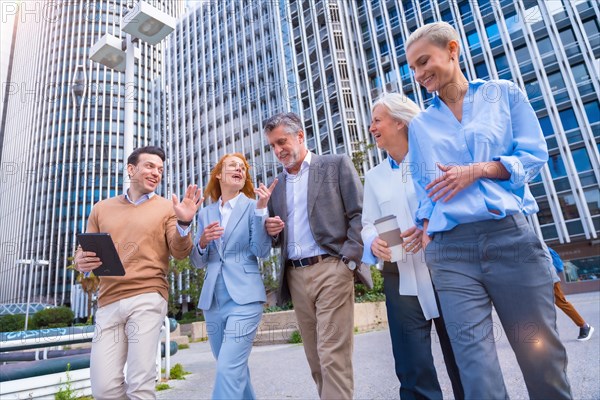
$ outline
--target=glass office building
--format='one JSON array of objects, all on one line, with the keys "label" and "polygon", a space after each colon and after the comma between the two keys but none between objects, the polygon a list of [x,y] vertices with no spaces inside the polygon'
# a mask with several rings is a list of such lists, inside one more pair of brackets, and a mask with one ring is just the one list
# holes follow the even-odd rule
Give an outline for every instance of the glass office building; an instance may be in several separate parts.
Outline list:
[{"label": "glass office building", "polygon": [[509,79],[524,88],[537,114],[548,145],[550,156],[548,164],[530,186],[540,208],[539,213],[530,219],[538,234],[566,260],[565,281],[583,283],[570,287],[571,290],[600,289],[600,242],[598,235],[600,228],[600,168],[599,164],[600,122],[599,95],[600,36],[598,3],[591,1],[492,1],[488,0],[450,1],[366,1],[344,2],[351,26],[349,30],[358,33],[354,39],[363,57],[367,67],[355,75],[361,78],[357,86],[362,87],[369,102],[385,91],[398,91],[427,106],[432,97],[417,85],[408,67],[403,46],[410,33],[425,23],[442,20],[451,23],[461,36],[461,64],[468,78]]},{"label": "glass office building", "polygon": [[[94,203],[117,194],[122,190],[122,180],[125,157],[123,153],[124,105],[126,100],[135,101],[134,124],[134,147],[154,143],[153,118],[153,88],[156,77],[163,73],[163,43],[156,46],[139,44],[141,57],[136,60],[135,80],[136,93],[126,97],[125,76],[90,60],[89,49],[107,32],[121,38],[120,26],[121,17],[137,7],[137,1],[115,1],[104,0],[95,2],[72,1],[57,2],[27,1],[17,3],[16,30],[12,53],[3,48],[2,57],[12,55],[11,78],[6,87],[6,110],[2,150],[2,183],[0,189],[0,303],[42,302],[55,305],[69,303],[74,274],[67,269],[76,244],[76,233],[85,231],[87,218]],[[182,10],[182,2],[175,0],[154,0],[150,4],[176,17]]]},{"label": "glass office building", "polygon": [[[188,1],[189,10],[183,14],[184,1],[156,0],[151,4],[180,18],[175,33],[161,46],[142,45],[136,73],[135,146],[156,143],[166,148],[168,155],[163,194],[182,193],[189,182],[205,186],[211,168],[224,153],[241,152],[250,160],[254,181],[270,182],[281,169],[261,132],[264,119],[280,111],[295,111],[305,120],[308,148],[319,154],[345,153],[353,156],[361,173],[379,163],[385,155],[371,145],[369,105],[383,92],[402,92],[426,106],[432,98],[416,84],[406,62],[404,44],[411,31],[425,23],[443,19],[457,28],[462,41],[461,63],[468,78],[510,79],[525,90],[538,116],[549,148],[550,161],[531,185],[541,211],[530,219],[538,234],[566,260],[566,290],[600,290],[600,188],[600,94],[600,11],[597,2],[576,0],[256,0]],[[0,194],[0,302],[24,302],[32,276],[31,302],[68,303],[72,276],[66,268],[75,243],[75,233],[83,231],[89,210],[96,201],[119,193],[123,166],[123,126],[124,76],[88,60],[88,49],[107,31],[119,36],[120,17],[135,5],[135,1],[105,1],[85,2],[24,2],[25,17],[18,21],[6,107]]]},{"label": "glass office building", "polygon": [[[598,143],[600,139],[599,80],[600,37],[598,3],[590,1],[480,0],[332,0],[315,2],[307,0],[265,1],[204,2],[203,6],[187,16],[178,29],[178,47],[169,50],[169,105],[179,111],[170,113],[171,145],[175,153],[186,154],[173,178],[181,191],[188,182],[205,183],[209,167],[225,152],[242,151],[256,167],[257,180],[269,180],[280,168],[260,134],[261,122],[276,111],[289,110],[299,113],[305,122],[308,148],[319,154],[337,153],[362,154],[357,165],[361,173],[379,163],[385,155],[373,147],[368,128],[370,117],[369,105],[383,92],[402,92],[426,107],[432,97],[416,84],[406,61],[404,44],[410,33],[425,23],[441,20],[451,23],[459,32],[462,46],[461,63],[468,78],[509,79],[525,89],[539,118],[550,152],[550,161],[531,185],[541,211],[530,219],[538,234],[566,260],[566,281],[579,283],[567,290],[599,289],[600,263],[598,232],[600,228],[600,173]],[[274,87],[281,91],[265,98],[262,93]],[[274,61],[268,64],[268,70],[260,68],[260,58]],[[254,92],[256,81],[261,92],[246,98],[245,94]],[[257,75],[248,79],[248,69]]]}]

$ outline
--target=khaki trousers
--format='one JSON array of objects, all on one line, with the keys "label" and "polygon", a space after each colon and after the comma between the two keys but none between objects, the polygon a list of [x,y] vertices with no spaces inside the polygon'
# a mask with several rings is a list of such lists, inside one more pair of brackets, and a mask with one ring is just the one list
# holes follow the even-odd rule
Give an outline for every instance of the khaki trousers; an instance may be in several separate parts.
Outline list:
[{"label": "khaki trousers", "polygon": [[[148,293],[120,300],[98,309],[96,316],[96,330],[91,353],[91,383],[93,396],[96,400],[113,399],[155,399],[156,356],[160,334],[160,329],[167,311],[167,302],[159,293]],[[125,378],[124,367],[127,362],[127,375]]]},{"label": "khaki trousers", "polygon": [[307,359],[321,399],[352,399],[354,390],[352,361],[354,318],[354,275],[343,262],[336,258],[331,257],[308,267],[299,268],[287,267],[286,275]]}]

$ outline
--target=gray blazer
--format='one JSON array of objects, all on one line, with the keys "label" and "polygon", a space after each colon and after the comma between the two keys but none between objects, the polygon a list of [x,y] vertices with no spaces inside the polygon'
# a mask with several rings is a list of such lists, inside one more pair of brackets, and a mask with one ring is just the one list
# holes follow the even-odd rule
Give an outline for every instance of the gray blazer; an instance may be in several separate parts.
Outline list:
[{"label": "gray blazer", "polygon": [[[347,155],[324,155],[320,156],[312,154],[311,163],[309,173],[307,208],[309,223],[315,240],[320,247],[332,256],[338,257],[345,256],[353,260],[360,266],[363,250],[361,235],[362,226],[361,222],[363,191],[362,184],[352,162]],[[268,206],[270,216],[279,216],[287,225],[274,241],[273,245],[281,248],[280,272],[279,281],[278,303],[281,305],[292,299],[286,282],[285,265],[287,258],[287,236],[286,232],[288,227],[286,193],[286,176],[283,172],[278,176],[279,182],[272,193]]]}]

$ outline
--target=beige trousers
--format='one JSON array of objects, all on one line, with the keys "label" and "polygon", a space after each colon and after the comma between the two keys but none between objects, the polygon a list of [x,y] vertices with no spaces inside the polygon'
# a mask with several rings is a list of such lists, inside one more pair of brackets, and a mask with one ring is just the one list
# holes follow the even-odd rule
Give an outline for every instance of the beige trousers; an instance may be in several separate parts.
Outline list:
[{"label": "beige trousers", "polygon": [[[96,330],[91,353],[91,383],[93,396],[96,400],[133,399],[155,399],[156,357],[160,332],[167,310],[167,302],[159,293],[148,293],[120,300],[98,309],[96,315]],[[124,373],[124,367],[127,362],[127,377]]]},{"label": "beige trousers", "polygon": [[330,257],[318,263],[304,268],[287,267],[287,280],[304,345],[305,353],[321,399],[352,399],[354,390],[352,361],[354,318],[354,275],[343,262],[336,258]]}]

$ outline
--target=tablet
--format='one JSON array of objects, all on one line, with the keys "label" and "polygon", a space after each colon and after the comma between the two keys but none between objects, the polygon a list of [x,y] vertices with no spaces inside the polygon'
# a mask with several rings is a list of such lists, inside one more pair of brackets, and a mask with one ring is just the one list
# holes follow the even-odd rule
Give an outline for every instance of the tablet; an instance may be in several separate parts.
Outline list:
[{"label": "tablet", "polygon": [[93,271],[96,276],[125,276],[125,271],[113,242],[109,233],[82,233],[77,235],[78,241],[84,251],[90,251],[95,253],[100,259],[103,265],[93,270]]}]

